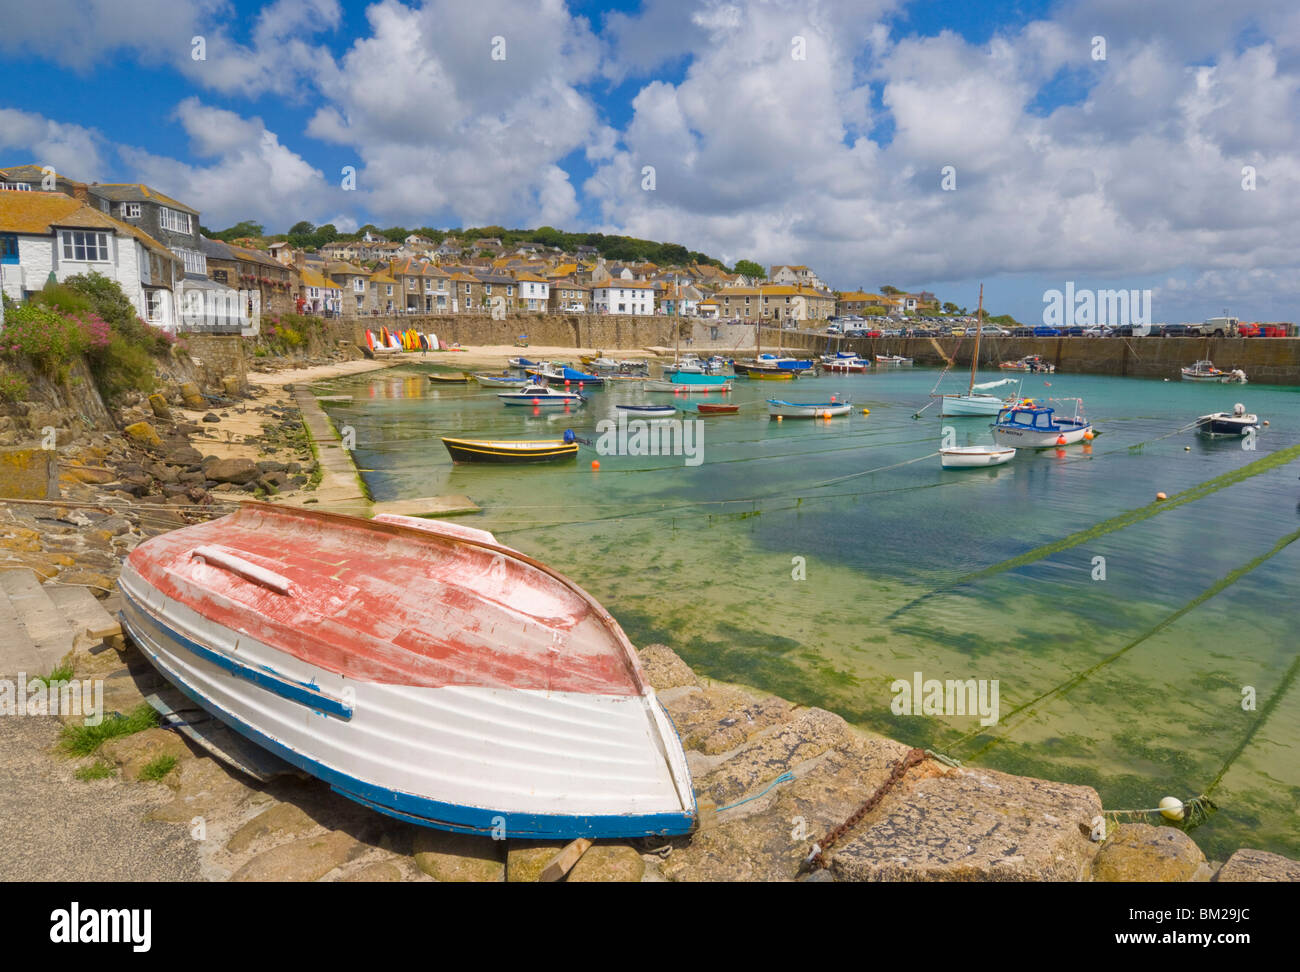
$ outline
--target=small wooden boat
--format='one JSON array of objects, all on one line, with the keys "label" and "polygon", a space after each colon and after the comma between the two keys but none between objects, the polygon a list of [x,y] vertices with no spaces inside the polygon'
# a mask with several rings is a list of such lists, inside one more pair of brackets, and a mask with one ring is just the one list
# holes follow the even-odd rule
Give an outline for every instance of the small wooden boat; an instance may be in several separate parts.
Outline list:
[{"label": "small wooden boat", "polygon": [[467,384],[470,380],[470,376],[464,372],[457,374],[450,374],[432,373],[428,375],[429,381],[434,383],[453,384]]},{"label": "small wooden boat", "polygon": [[1000,369],[1020,372],[1041,373],[1054,373],[1056,369],[1054,365],[1046,361],[1040,355],[1030,355],[1014,361],[1004,361],[999,364]]},{"label": "small wooden boat", "polygon": [[626,405],[620,404],[615,407],[632,418],[670,418],[676,416],[677,410],[674,406],[664,405]]},{"label": "small wooden boat", "polygon": [[553,461],[575,458],[578,452],[578,442],[569,435],[564,439],[532,440],[480,440],[443,437],[442,441],[454,463],[474,463],[521,464]]},{"label": "small wooden boat", "polygon": [[709,378],[709,382],[678,382],[675,375],[673,380],[645,379],[641,382],[645,391],[683,393],[715,393],[730,392],[733,386],[731,380],[725,380],[710,376],[695,376]]},{"label": "small wooden boat", "polygon": [[541,384],[531,383],[517,390],[499,393],[497,397],[507,406],[560,407],[579,405],[585,403],[585,397],[578,393],[559,391]]},{"label": "small wooden boat", "polygon": [[561,573],[500,543],[486,531],[438,521],[387,515],[372,520],[251,501],[234,514],[145,540],[131,552],[120,574],[123,627],[151,664],[184,695],[235,731],[364,806],[409,823],[463,833],[546,840],[681,834],[691,830],[697,813],[683,748],[623,630],[600,604]]},{"label": "small wooden boat", "polygon": [[1092,438],[1093,432],[1092,424],[1080,416],[1081,404],[1080,399],[1067,399],[1075,402],[1074,416],[1068,419],[1056,417],[1054,408],[1027,399],[1001,411],[992,427],[993,437],[1002,446],[1042,449],[1072,444]]},{"label": "small wooden boat", "polygon": [[773,417],[778,416],[796,418],[827,418],[847,414],[852,410],[852,402],[797,403],[780,400],[768,400],[768,407],[769,415]]},{"label": "small wooden boat", "polygon": [[532,367],[538,367],[540,363],[523,357],[516,357],[508,359],[508,365],[512,368],[521,370]]},{"label": "small wooden boat", "polygon": [[699,414],[704,415],[734,414],[738,412],[740,407],[738,404],[724,403],[700,403],[695,407]]},{"label": "small wooden boat", "polygon": [[1239,438],[1259,429],[1260,421],[1255,413],[1246,413],[1244,404],[1236,403],[1232,412],[1220,412],[1202,416],[1198,419],[1197,430],[1201,435],[1212,438],[1223,437]]},{"label": "small wooden boat", "polygon": [[967,446],[949,448],[940,450],[942,468],[979,468],[999,465],[1010,461],[1016,454],[1016,448],[992,446]]},{"label": "small wooden boat", "polygon": [[851,357],[849,358],[839,358],[829,361],[823,360],[822,366],[824,370],[834,373],[866,373],[869,369],[870,363],[864,359]]},{"label": "small wooden boat", "polygon": [[763,365],[747,364],[738,362],[733,364],[733,369],[738,376],[743,376],[755,380],[766,380],[789,381],[799,377],[799,372],[795,370]]},{"label": "small wooden boat", "polygon": [[878,354],[874,357],[877,363],[886,365],[905,366],[911,366],[913,363],[913,359],[897,355],[884,355]]},{"label": "small wooden boat", "polygon": [[521,387],[529,382],[529,378],[513,376],[507,373],[499,374],[482,374],[476,373],[471,376],[479,385],[486,387]]},{"label": "small wooden boat", "polygon": [[1238,368],[1230,372],[1225,372],[1215,367],[1209,359],[1196,362],[1193,366],[1182,368],[1181,373],[1182,380],[1203,382],[1226,383],[1247,383],[1247,378],[1245,373]]}]

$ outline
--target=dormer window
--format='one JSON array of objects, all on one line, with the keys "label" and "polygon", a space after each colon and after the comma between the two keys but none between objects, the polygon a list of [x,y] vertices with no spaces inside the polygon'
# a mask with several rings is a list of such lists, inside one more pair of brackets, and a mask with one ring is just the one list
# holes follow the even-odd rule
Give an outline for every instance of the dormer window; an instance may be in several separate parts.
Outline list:
[{"label": "dormer window", "polygon": [[141,217],[141,205],[137,202],[129,202],[122,205],[122,214],[124,218],[135,219]]}]

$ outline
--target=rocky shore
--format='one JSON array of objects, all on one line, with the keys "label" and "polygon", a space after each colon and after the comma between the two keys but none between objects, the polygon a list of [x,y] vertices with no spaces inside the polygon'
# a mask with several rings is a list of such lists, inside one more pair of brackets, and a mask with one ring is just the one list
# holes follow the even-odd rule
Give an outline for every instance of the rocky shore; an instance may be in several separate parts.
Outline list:
[{"label": "rocky shore", "polygon": [[[21,771],[0,805],[0,821],[24,839],[0,843],[0,864],[12,877],[48,878],[30,847],[68,847],[66,821],[84,819],[90,803],[115,808],[98,819],[88,841],[116,848],[169,848],[176,878],[227,881],[528,881],[560,877],[570,881],[1184,881],[1300,880],[1300,863],[1267,852],[1241,849],[1225,862],[1209,862],[1187,833],[1147,823],[1112,825],[1104,842],[1092,839],[1102,804],[1094,789],[925,759],[901,774],[894,771],[911,751],[903,743],[864,733],[833,713],[698,677],[668,645],[641,648],[641,661],[683,740],[700,804],[701,827],[689,837],[603,842],[584,848],[448,834],[397,822],[344,799],[317,780],[289,773],[261,782],[231,768],[174,730],[156,727],[107,739],[91,754],[71,757],[57,753],[54,716],[4,720],[0,759]],[[113,586],[121,561],[142,539],[223,512],[244,497],[310,503],[322,475],[288,385],[386,364],[328,359],[279,373],[265,359],[248,379],[201,388],[196,381],[166,381],[156,395],[129,400],[112,418],[119,431],[89,430],[71,410],[14,410],[4,428],[22,445],[51,425],[58,429],[59,501],[0,501],[0,570],[31,570],[45,583],[86,586],[110,608],[117,606]],[[162,683],[133,645],[116,641],[107,647],[79,645],[66,661],[75,677],[103,679],[106,711],[135,712]],[[159,876],[156,855],[122,853],[111,871],[122,878]],[[68,812],[28,813],[26,808],[65,799]],[[103,872],[80,874],[69,862],[56,876],[103,880]],[[830,833],[836,835],[814,868],[806,861]],[[436,363],[459,367],[470,363],[444,355]],[[76,855],[90,860],[98,848],[81,846]]]}]

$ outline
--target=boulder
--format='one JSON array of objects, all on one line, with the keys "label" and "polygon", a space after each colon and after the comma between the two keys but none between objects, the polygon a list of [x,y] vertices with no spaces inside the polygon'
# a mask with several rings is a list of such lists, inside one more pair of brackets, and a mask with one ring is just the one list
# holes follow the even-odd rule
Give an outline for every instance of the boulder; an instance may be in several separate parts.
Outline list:
[{"label": "boulder", "polygon": [[1243,848],[1236,851],[1220,869],[1214,879],[1218,882],[1300,882],[1300,862],[1285,857],[1281,855],[1260,850]]},{"label": "boulder", "polygon": [[639,852],[627,845],[595,845],[588,849],[571,870],[567,878],[567,882],[639,882],[645,873],[645,863]]},{"label": "boulder", "polygon": [[0,454],[0,498],[19,499],[59,499],[59,479],[57,454],[54,450],[36,449],[1,449]]},{"label": "boulder", "polygon": [[1116,826],[1102,846],[1093,864],[1092,873],[1095,880],[1113,882],[1184,882],[1196,879],[1198,870],[1207,862],[1203,853],[1187,834],[1177,828],[1141,823],[1133,823]]},{"label": "boulder", "polygon": [[104,757],[121,768],[124,778],[131,780],[138,779],[142,770],[152,761],[162,756],[173,756],[179,761],[194,757],[192,752],[178,733],[162,728],[154,728],[127,736],[110,739],[103,744],[100,750]]},{"label": "boulder", "polygon": [[421,870],[438,881],[449,882],[502,882],[505,877],[505,866],[501,859],[501,842],[486,837],[431,830],[426,828],[416,834],[413,857]]},{"label": "boulder", "polygon": [[163,443],[161,438],[155,428],[147,422],[141,421],[126,426],[123,431],[130,440],[137,445],[154,448],[161,448]]},{"label": "boulder", "polygon": [[550,861],[564,849],[565,844],[559,843],[524,841],[512,841],[508,848],[506,858],[506,881],[516,883],[522,882],[527,883],[537,882],[542,871]]},{"label": "boulder", "polygon": [[316,828],[318,824],[305,811],[291,803],[277,802],[241,826],[226,844],[226,849],[235,854],[241,854],[255,843],[271,837],[300,836]]},{"label": "boulder", "polygon": [[148,398],[149,405],[155,417],[160,419],[169,420],[172,418],[171,409],[163,395],[156,393],[150,395]]},{"label": "boulder", "polygon": [[323,835],[302,838],[272,848],[259,854],[239,868],[231,878],[232,882],[297,882],[314,881],[365,851],[365,846],[343,831],[333,831]]},{"label": "boulder", "polygon": [[196,383],[192,382],[182,382],[178,390],[182,400],[186,407],[192,409],[199,409],[205,407],[206,401]]},{"label": "boulder", "polygon": [[203,459],[202,454],[196,449],[188,445],[176,447],[168,452],[164,461],[171,465],[189,467],[199,465]]},{"label": "boulder", "polygon": [[229,483],[240,485],[251,483],[257,479],[259,475],[258,467],[252,460],[245,458],[219,459],[205,467],[205,473],[208,479],[220,483]]},{"label": "boulder", "polygon": [[397,883],[403,880],[402,870],[394,863],[390,861],[378,861],[366,865],[340,878],[341,882],[362,883]]},{"label": "boulder", "polygon": [[196,816],[208,816],[219,811],[227,811],[236,807],[255,792],[215,760],[208,758],[183,760],[177,772],[168,776],[164,782],[176,792],[174,800],[149,812],[146,819],[159,821],[188,823]]},{"label": "boulder", "polygon": [[[648,681],[659,692],[670,688],[698,685],[698,679],[688,665],[668,646],[661,644],[652,644],[639,650],[638,655]],[[298,472],[297,468],[289,471]]]}]

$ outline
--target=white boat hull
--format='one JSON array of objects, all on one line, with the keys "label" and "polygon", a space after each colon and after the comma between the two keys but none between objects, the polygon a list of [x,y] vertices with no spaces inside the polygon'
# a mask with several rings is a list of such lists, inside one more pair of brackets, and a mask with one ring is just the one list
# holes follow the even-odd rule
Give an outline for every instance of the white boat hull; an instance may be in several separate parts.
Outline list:
[{"label": "white boat hull", "polygon": [[993,395],[973,394],[954,395],[941,396],[941,416],[997,416],[1005,404],[1005,399]]},{"label": "white boat hull", "polygon": [[645,379],[642,383],[643,390],[657,392],[715,393],[728,392],[732,390],[732,382],[728,380],[716,382],[683,384],[659,379]]},{"label": "white boat hull", "polygon": [[941,450],[941,461],[943,468],[979,468],[1000,465],[1010,461],[1016,454],[1016,449],[985,446],[971,446],[969,447],[957,447]]},{"label": "white boat hull", "polygon": [[1062,445],[1075,444],[1085,440],[1087,436],[1092,430],[1091,424],[1084,424],[1073,428],[1056,430],[1039,430],[1031,428],[1008,428],[1001,426],[993,426],[993,437],[998,444],[1015,448],[1044,449]]},{"label": "white boat hull", "polygon": [[[340,793],[383,813],[421,825],[463,832],[524,837],[625,836],[685,832],[695,812],[689,774],[675,732],[651,688],[633,693],[565,686],[514,687],[501,680],[395,680],[383,666],[402,655],[413,641],[454,637],[426,625],[453,607],[400,590],[377,587],[365,603],[339,603],[335,617],[303,617],[301,624],[331,631],[337,657],[352,658],[355,675],[313,663],[310,657],[268,645],[260,627],[228,627],[216,619],[238,601],[183,580],[184,601],[166,592],[129,560],[120,575],[125,629],[160,673],[197,704],[247,738],[324,781]],[[365,614],[406,619],[391,625],[390,647],[358,667],[354,659],[366,656],[347,623]],[[523,614],[514,622],[505,604],[495,618],[501,639],[543,630]],[[573,628],[574,644],[554,649],[556,675],[581,663],[578,628]],[[475,577],[477,586],[498,587],[510,579],[505,559]],[[518,600],[513,609],[552,610],[550,594]],[[482,656],[492,655],[485,622]],[[348,572],[353,585],[365,586],[361,576]],[[198,566],[194,577],[216,568]],[[406,628],[422,617],[423,628]]]},{"label": "white boat hull", "polygon": [[769,415],[773,417],[812,418],[830,417],[847,414],[852,410],[852,403],[847,402],[839,403],[794,403],[769,400],[768,405]]}]

